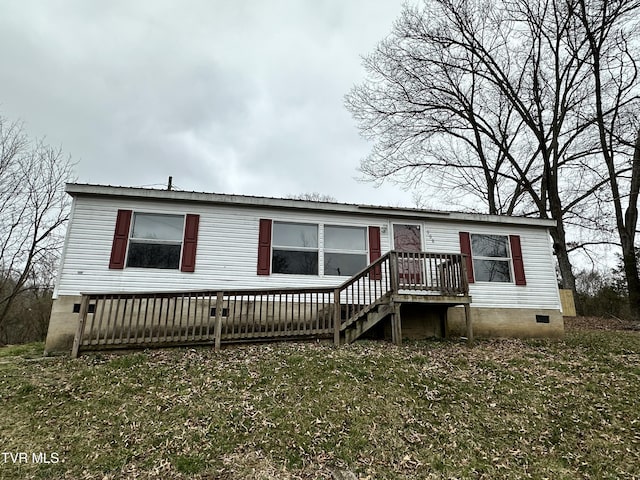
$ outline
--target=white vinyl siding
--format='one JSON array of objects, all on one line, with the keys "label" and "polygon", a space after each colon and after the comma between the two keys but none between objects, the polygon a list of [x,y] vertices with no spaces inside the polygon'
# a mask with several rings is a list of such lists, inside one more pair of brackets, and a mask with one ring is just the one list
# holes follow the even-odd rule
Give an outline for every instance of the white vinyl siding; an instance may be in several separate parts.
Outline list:
[{"label": "white vinyl siding", "polygon": [[451,253],[460,253],[460,245],[459,232],[472,232],[477,234],[498,235],[520,235],[523,262],[527,281],[527,286],[521,286],[510,283],[481,282],[470,284],[470,292],[473,307],[561,309],[550,236],[546,228],[522,226],[459,222],[430,221],[425,223],[423,229],[423,250],[428,251]]},{"label": "white vinyl siding", "polygon": [[[266,218],[281,222],[286,222],[325,225],[386,226],[388,222],[365,215],[346,217],[340,214],[322,213],[318,215],[309,212],[189,203],[174,203],[153,201],[75,197],[73,210],[74,220],[69,226],[66,248],[56,289],[56,295],[75,295],[84,292],[135,291],[163,291],[197,289],[234,289],[338,286],[348,277],[317,275],[274,274],[267,276],[257,276],[256,271],[257,264],[259,219]],[[185,274],[177,270],[164,270],[157,274],[147,269],[108,270],[109,260],[118,209],[180,215],[188,213],[200,215],[195,273]],[[390,250],[386,237],[382,234],[381,247],[383,252]],[[324,241],[324,228],[318,228],[318,241],[321,246]],[[321,251],[319,264],[325,260]]]},{"label": "white vinyl siding", "polygon": [[[74,198],[73,219],[69,228],[55,295],[76,295],[82,292],[197,290],[338,286],[346,276],[278,274],[263,276],[256,275],[259,219],[327,226],[381,227],[381,254],[390,250],[393,237],[392,224],[421,224],[423,250],[429,252],[460,253],[459,232],[464,231],[481,234],[520,235],[527,286],[517,286],[512,283],[477,283],[470,286],[474,306],[484,307],[531,308],[560,308],[550,241],[547,228],[476,222],[433,220],[421,221],[370,214],[337,213],[254,206],[240,206],[191,202],[187,203],[152,200],[78,196]],[[185,274],[177,270],[152,271],[148,269],[128,268],[121,270],[109,270],[109,260],[118,209],[175,215],[200,214],[196,267],[193,273]],[[318,228],[318,245],[325,245],[325,228]],[[324,268],[324,252],[320,246],[318,264]]]}]

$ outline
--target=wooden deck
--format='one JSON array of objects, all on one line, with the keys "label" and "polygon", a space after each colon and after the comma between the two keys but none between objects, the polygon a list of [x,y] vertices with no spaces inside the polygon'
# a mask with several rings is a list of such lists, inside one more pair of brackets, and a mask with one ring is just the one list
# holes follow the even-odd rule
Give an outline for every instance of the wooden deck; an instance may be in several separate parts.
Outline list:
[{"label": "wooden deck", "polygon": [[352,342],[382,320],[391,318],[393,343],[400,344],[402,338],[400,305],[404,303],[435,304],[443,306],[465,305],[467,320],[467,339],[472,342],[473,334],[470,316],[468,288],[464,256],[459,254],[411,253],[391,251],[336,288],[322,288],[153,292],[115,292],[82,294],[78,328],[74,341],[72,357],[91,350],[197,344],[213,344],[217,350],[224,343],[307,338],[332,338],[336,345]]}]

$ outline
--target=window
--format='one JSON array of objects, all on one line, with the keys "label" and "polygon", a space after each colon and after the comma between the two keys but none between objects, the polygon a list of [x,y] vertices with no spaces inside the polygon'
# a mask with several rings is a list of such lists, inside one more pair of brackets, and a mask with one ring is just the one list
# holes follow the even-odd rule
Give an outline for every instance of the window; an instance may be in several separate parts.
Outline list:
[{"label": "window", "polygon": [[180,263],[184,226],[184,216],[180,215],[151,214],[147,213],[134,213],[127,258],[127,267],[135,267],[169,269],[179,269]]},{"label": "window", "polygon": [[367,266],[366,228],[362,227],[338,226],[325,226],[324,231],[324,275],[352,276]]},{"label": "window", "polygon": [[270,275],[270,273],[339,276],[352,276],[366,267],[369,262],[380,257],[380,234],[379,227],[362,227],[284,222],[279,222],[268,219],[259,219],[257,275]]},{"label": "window", "polygon": [[318,226],[311,224],[305,224],[278,222],[273,222],[273,235],[272,244],[273,248],[272,259],[272,273],[296,274],[318,275]]},{"label": "window", "polygon": [[473,263],[474,276],[476,281],[499,282],[511,282],[511,260],[508,237],[501,235],[487,235],[471,234],[471,244]]}]

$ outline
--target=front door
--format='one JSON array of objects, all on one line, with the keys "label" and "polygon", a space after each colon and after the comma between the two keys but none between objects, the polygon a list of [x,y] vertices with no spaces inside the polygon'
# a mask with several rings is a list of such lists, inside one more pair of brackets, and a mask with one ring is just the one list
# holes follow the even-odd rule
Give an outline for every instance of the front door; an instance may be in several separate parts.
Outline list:
[{"label": "front door", "polygon": [[422,277],[420,266],[420,259],[418,255],[412,255],[422,251],[422,241],[421,228],[419,224],[393,224],[394,246],[394,250],[400,252],[398,264],[399,272],[399,280],[401,285],[416,285],[421,284]]}]

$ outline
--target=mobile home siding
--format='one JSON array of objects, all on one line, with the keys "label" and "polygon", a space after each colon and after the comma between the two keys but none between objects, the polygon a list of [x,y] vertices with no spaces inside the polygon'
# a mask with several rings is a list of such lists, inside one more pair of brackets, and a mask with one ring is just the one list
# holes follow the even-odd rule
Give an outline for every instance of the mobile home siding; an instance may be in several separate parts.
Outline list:
[{"label": "mobile home siding", "polygon": [[[368,216],[348,217],[338,214],[314,214],[311,218],[309,212],[230,206],[211,206],[193,203],[175,203],[151,201],[76,197],[74,213],[74,222],[69,226],[68,243],[56,295],[76,295],[80,293],[112,291],[166,291],[188,289],[222,289],[331,286],[336,286],[349,277],[273,274],[266,276],[258,276],[256,270],[258,251],[259,221],[266,218],[282,221],[368,227],[387,225],[386,219],[382,221]],[[126,208],[138,212],[176,214],[199,214],[200,218],[195,271],[187,275],[177,270],[162,270],[161,274],[148,269],[128,268],[121,270],[108,270],[117,210]],[[381,237],[381,247],[384,252],[389,250],[386,236]],[[319,229],[319,243],[323,243],[323,230]]]},{"label": "mobile home siding", "polygon": [[[520,236],[523,261],[527,284],[522,286],[511,283],[475,282],[468,287],[475,307],[559,309],[560,302],[549,235],[546,229],[522,226],[517,227],[504,225],[455,222],[428,222],[425,229],[425,250],[435,249],[446,252],[460,252],[460,241],[459,232],[465,231],[471,234],[516,235]],[[513,280],[513,265],[511,270]]]},{"label": "mobile home siding", "polygon": [[[483,307],[560,309],[560,305],[547,228],[457,221],[393,218],[380,214],[358,214],[235,205],[212,205],[203,203],[81,196],[74,198],[73,221],[70,225],[56,295],[76,295],[82,293],[113,291],[162,291],[196,289],[221,289],[335,286],[348,277],[274,274],[257,275],[259,229],[260,219],[329,225],[380,227],[380,249],[383,254],[393,248],[393,223],[417,223],[421,225],[423,250],[433,252],[460,253],[460,232],[520,235],[527,285],[475,282],[470,288],[474,306]],[[136,212],[199,215],[199,229],[194,273],[183,273],[179,269],[156,271],[140,268],[108,269],[118,209]],[[324,229],[319,228],[319,245],[323,244]],[[320,249],[319,265],[323,264],[323,253]]]}]

